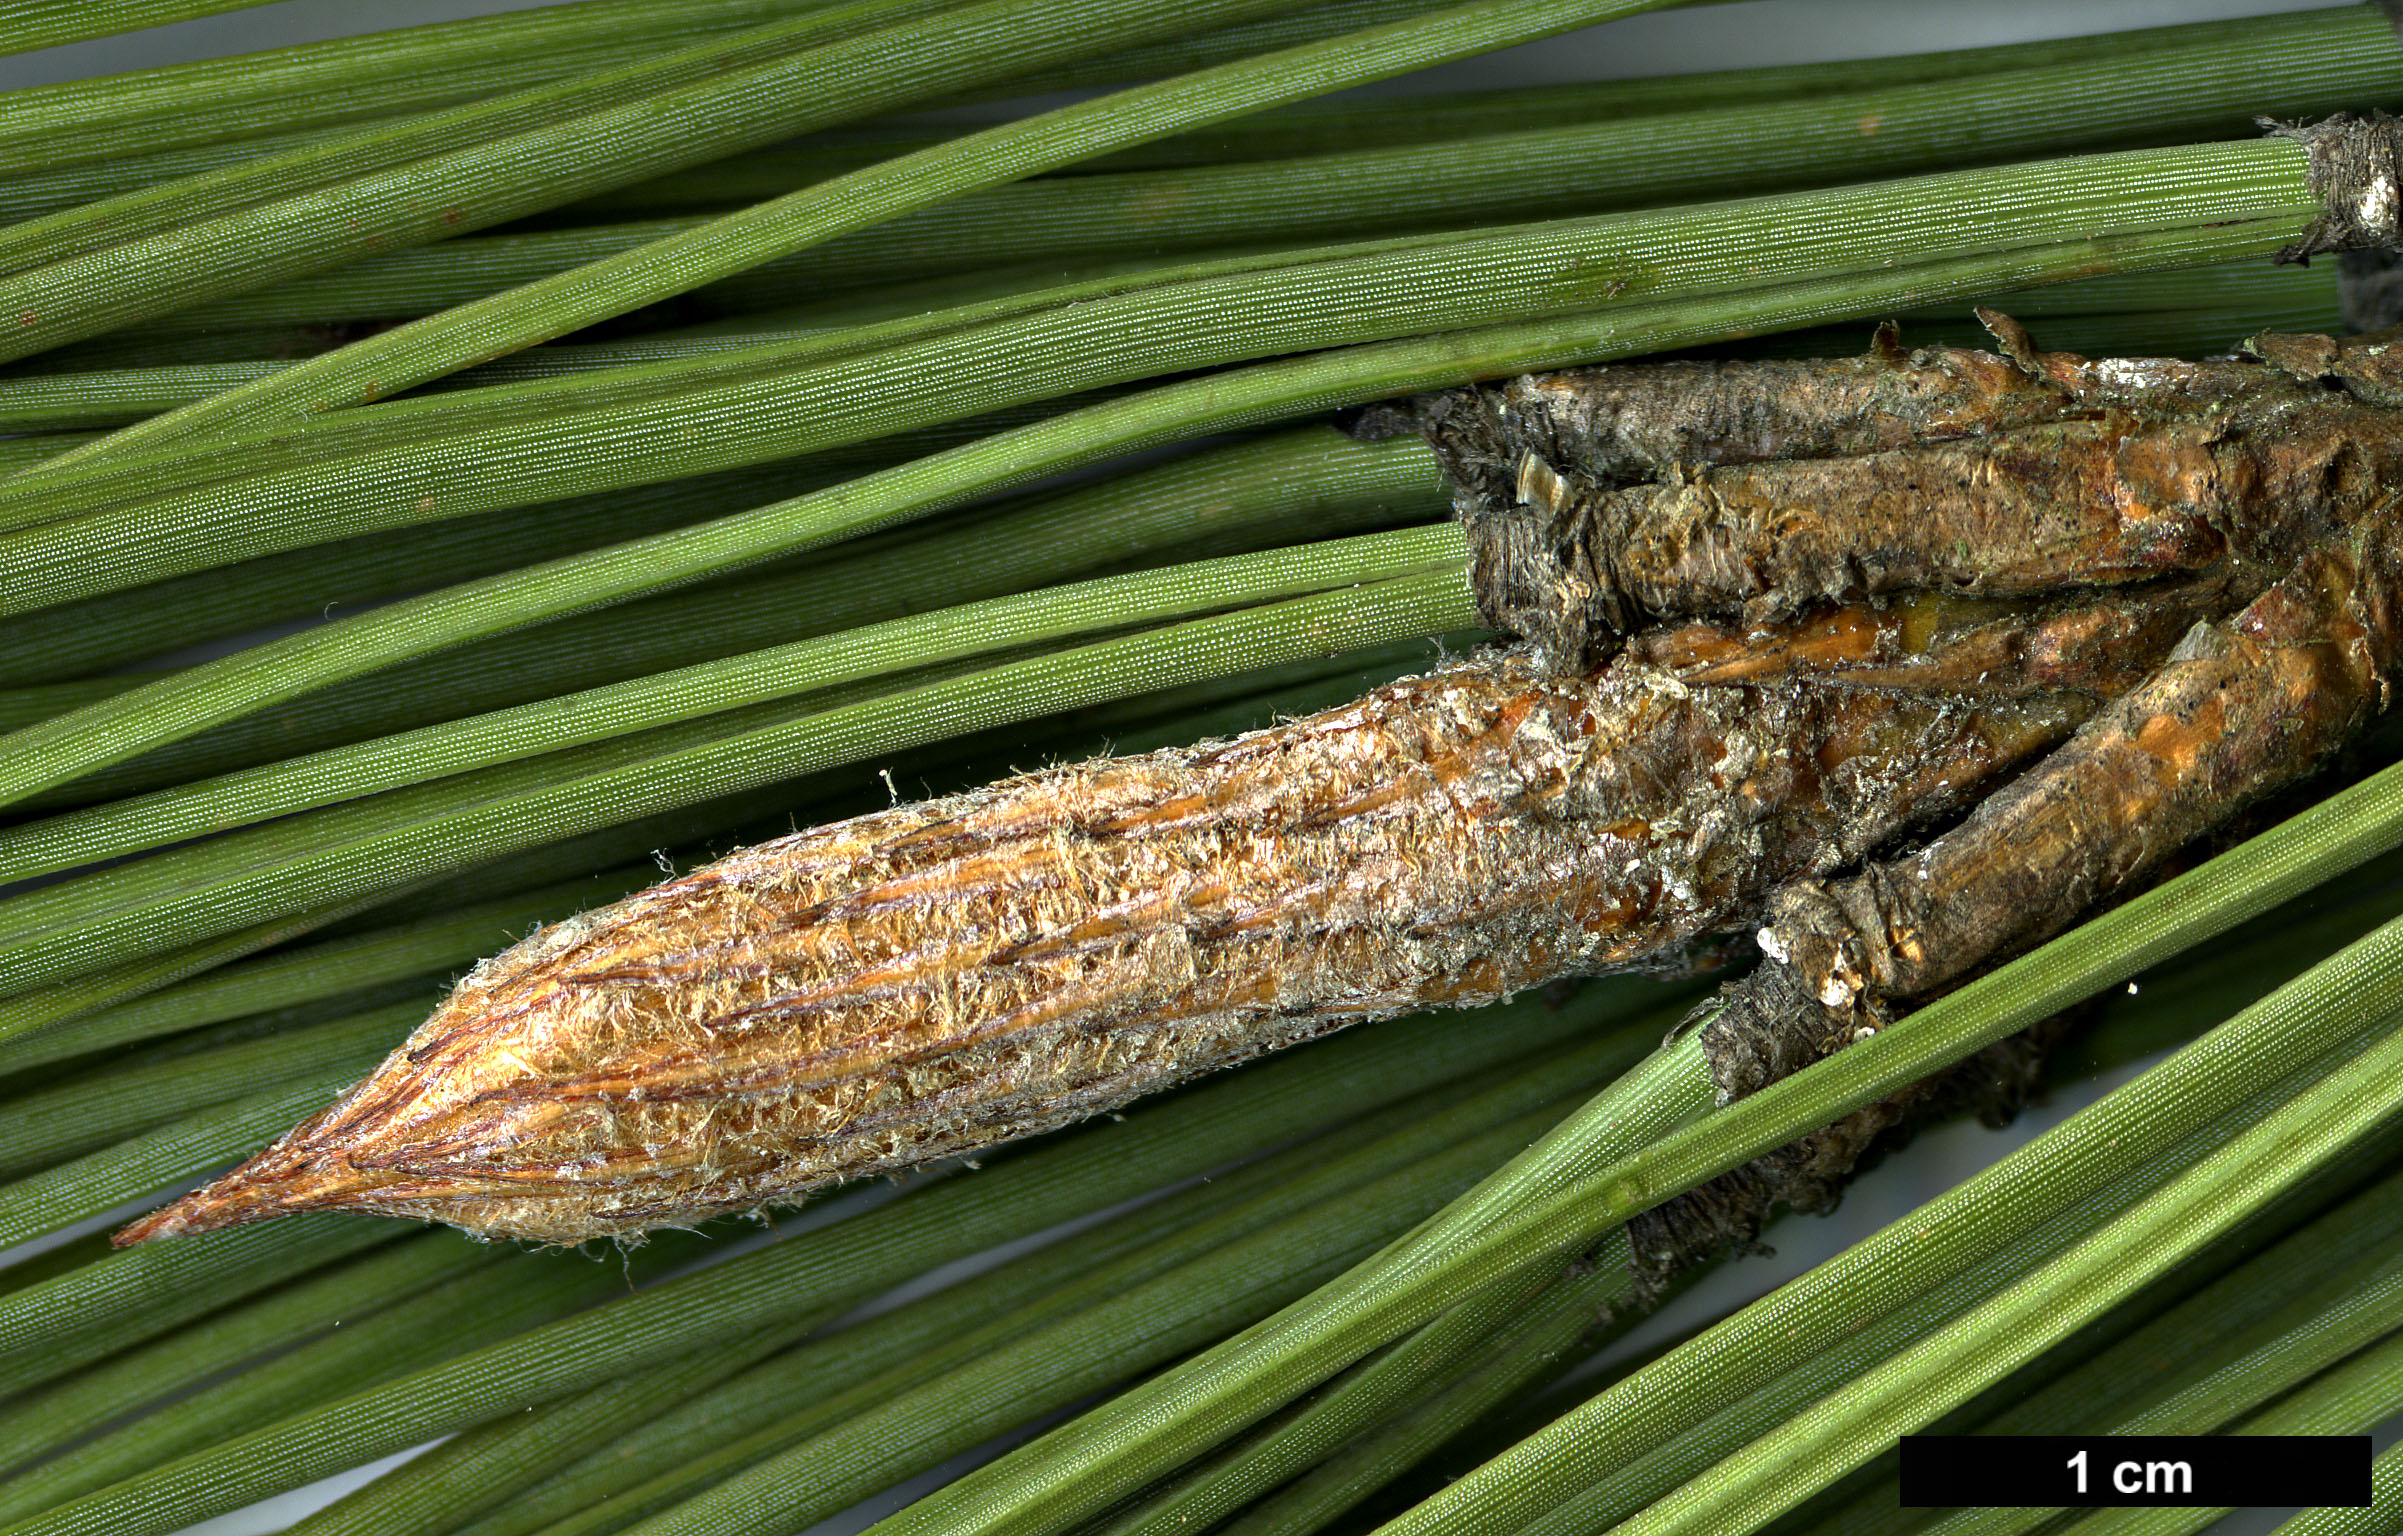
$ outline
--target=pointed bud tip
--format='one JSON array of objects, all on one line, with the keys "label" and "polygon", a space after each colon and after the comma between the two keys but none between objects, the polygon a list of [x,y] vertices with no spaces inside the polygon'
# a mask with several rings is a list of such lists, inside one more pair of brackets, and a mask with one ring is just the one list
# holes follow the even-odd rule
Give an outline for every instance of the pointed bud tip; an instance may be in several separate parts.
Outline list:
[{"label": "pointed bud tip", "polygon": [[122,1249],[155,1239],[184,1235],[190,1228],[187,1210],[188,1197],[160,1208],[116,1231],[110,1238],[111,1247]]},{"label": "pointed bud tip", "polygon": [[180,1237],[275,1217],[295,1209],[275,1185],[252,1182],[239,1170],[183,1196],[120,1229],[111,1238],[112,1247],[125,1248],[156,1239]]},{"label": "pointed bud tip", "polygon": [[307,1156],[295,1158],[288,1147],[275,1147],[120,1229],[111,1238],[112,1247],[125,1248],[156,1239],[182,1237],[311,1210],[357,1208],[354,1196],[370,1183],[348,1166],[328,1167]]}]

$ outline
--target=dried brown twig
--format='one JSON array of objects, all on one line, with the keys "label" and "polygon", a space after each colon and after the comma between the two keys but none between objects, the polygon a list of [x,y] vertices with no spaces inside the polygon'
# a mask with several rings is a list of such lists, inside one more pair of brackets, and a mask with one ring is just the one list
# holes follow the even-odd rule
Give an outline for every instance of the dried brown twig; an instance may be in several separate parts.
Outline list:
[{"label": "dried brown twig", "polygon": [[[1542,377],[1435,401],[1428,428],[1456,479],[1489,620],[1545,636],[1558,657],[1591,660],[1629,626],[1674,613],[1782,615],[1826,599],[1933,590],[1995,594],[2110,584],[2137,595],[2177,587],[2163,572],[2217,584],[2234,610],[2196,624],[2157,670],[1924,850],[1831,881],[1804,876],[1772,895],[1757,936],[1766,961],[1715,999],[1701,1033],[1723,1102],[1756,1090],[1881,1027],[1894,1015],[2063,930],[2099,903],[2139,888],[2168,856],[2261,795],[2306,773],[2381,704],[2394,654],[2403,351],[2394,338],[2257,337],[2252,360],[2099,360],[2041,352],[2009,318],[1982,310],[2003,354],[1934,349],[1904,355],[1883,331],[1869,357],[1846,363],[1634,366]],[[1637,1259],[1655,1280],[1723,1243],[1748,1241],[1774,1205],[1824,1206],[1872,1140],[1936,1089],[1922,1083],[1638,1220]],[[1966,1067],[2009,1102],[2026,1053],[2007,1041]]]},{"label": "dried brown twig", "polygon": [[[1182,1077],[1368,1017],[1490,1000],[1556,975],[1669,963],[1700,935],[1759,924],[1770,962],[1734,987],[1705,1034],[1724,1093],[1743,1093],[1880,1024],[1891,1010],[2057,930],[2240,804],[2303,771],[2374,707],[2394,645],[2392,487],[2403,483],[2385,342],[2265,337],[2259,362],[2100,361],[2041,353],[1998,316],[2005,354],[1880,346],[1856,363],[1621,366],[1436,397],[1419,411],[1459,490],[1487,615],[1531,641],[1385,687],[1346,707],[1217,745],[1061,768],[775,841],[540,934],[474,971],[432,1020],[350,1095],[229,1175],[127,1229],[120,1243],[332,1206],[428,1217],[483,1231],[567,1242],[761,1205],[1065,1123]],[[1906,861],[1861,861],[1982,794],[1974,813]],[[1843,1161],[1825,1147],[1794,1152],[1787,1198]]]}]

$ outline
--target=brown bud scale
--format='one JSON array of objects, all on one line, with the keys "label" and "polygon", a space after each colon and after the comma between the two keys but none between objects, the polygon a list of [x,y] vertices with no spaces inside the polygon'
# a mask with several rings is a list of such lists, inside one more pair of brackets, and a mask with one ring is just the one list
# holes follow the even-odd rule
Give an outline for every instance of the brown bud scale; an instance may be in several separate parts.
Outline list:
[{"label": "brown bud scale", "polygon": [[1973,703],[1944,692],[1849,685],[1847,670],[1939,676],[1993,650],[1997,623],[2046,656],[2045,635],[2088,635],[2091,616],[2066,610],[1903,632],[1885,615],[1799,634],[1762,679],[1697,687],[1679,678],[1733,643],[1705,625],[1665,634],[1594,675],[1554,677],[1522,650],[1494,652],[1380,689],[1351,705],[1218,744],[1069,766],[779,839],[540,933],[470,973],[447,1003],[359,1089],[234,1172],[128,1230],[129,1241],[329,1206],[425,1217],[493,1233],[566,1243],[788,1201],[829,1182],[896,1170],[1067,1123],[1171,1082],[1364,1019],[1490,1001],[1551,978],[1642,964],[1751,914],[1781,881],[1838,867],[2064,734],[2144,664],[2118,637],[2084,642],[2094,691],[2034,684]]}]

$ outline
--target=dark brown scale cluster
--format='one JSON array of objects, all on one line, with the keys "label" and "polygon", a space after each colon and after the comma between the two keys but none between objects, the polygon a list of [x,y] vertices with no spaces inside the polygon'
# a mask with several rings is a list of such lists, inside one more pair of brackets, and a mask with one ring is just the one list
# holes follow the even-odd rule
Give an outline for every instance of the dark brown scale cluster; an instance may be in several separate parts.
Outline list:
[{"label": "dark brown scale cluster", "polygon": [[2015,356],[1950,347],[1901,352],[1887,332],[1867,358],[1827,363],[1636,364],[1525,378],[1497,389],[1452,392],[1421,403],[1428,436],[1453,481],[1486,622],[1537,641],[1564,667],[1584,666],[1647,625],[1692,615],[1778,621],[1819,605],[1922,590],[2005,597],[2147,581],[2249,561],[2269,580],[2311,539],[2360,515],[2394,481],[2395,434],[2385,415],[2393,387],[2383,353],[2301,358],[2296,349],[2327,338],[2264,338],[2294,369],[2245,361],[2100,360],[2035,352],[2017,325],[1993,315]]},{"label": "dark brown scale cluster", "polygon": [[[1458,391],[1423,404],[1428,434],[1454,478],[1488,616],[1542,638],[1557,666],[1587,666],[1640,626],[1687,613],[1770,623],[1823,606],[1943,593],[1997,597],[2087,591],[2094,622],[2119,623],[2160,666],[2116,695],[2061,748],[1985,797],[1962,822],[1909,857],[1793,882],[1772,895],[1757,936],[1766,963],[1724,991],[1702,1035],[1726,1100],[1781,1078],[2145,883],[2176,850],[2325,758],[2381,704],[2396,655],[2403,576],[2403,340],[2264,335],[2243,359],[2101,361],[2038,351],[2015,322],[1987,313],[2003,351],[1899,350],[1883,332],[1869,357],[1843,363],[1634,366],[1524,379],[1497,390]],[[1773,1205],[1824,1206],[1870,1141],[1944,1084],[1901,1093],[1646,1217],[1635,1231],[1642,1267],[1656,1279],[1724,1243],[1749,1241]],[[2022,1075],[1983,1058],[1963,1068],[2007,1102]],[[2174,647],[2154,648],[2165,629],[2190,623]]]}]

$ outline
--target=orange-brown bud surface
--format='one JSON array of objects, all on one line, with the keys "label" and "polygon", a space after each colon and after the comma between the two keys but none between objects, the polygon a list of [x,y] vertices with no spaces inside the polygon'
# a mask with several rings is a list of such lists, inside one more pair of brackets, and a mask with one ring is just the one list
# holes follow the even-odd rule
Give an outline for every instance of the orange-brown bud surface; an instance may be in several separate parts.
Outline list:
[{"label": "orange-brown bud surface", "polygon": [[480,1232],[566,1243],[787,1202],[831,1182],[906,1168],[1071,1122],[1168,1083],[1367,1018],[1490,1001],[1554,977],[1657,962],[1700,934],[1750,919],[1779,883],[1840,866],[2066,733],[2151,659],[2120,642],[2090,647],[2093,691],[2036,683],[1979,697],[1848,682],[1863,667],[1884,683],[1937,680],[1994,651],[1996,623],[2018,631],[2030,655],[2093,625],[2067,610],[1961,623],[1870,616],[1797,634],[1764,676],[1708,684],[1680,676],[1721,665],[1734,637],[1701,625],[1666,633],[1594,674],[1556,677],[1522,649],[1497,651],[1386,686],[1347,706],[1217,744],[1061,767],[769,842],[538,934],[474,970],[426,1024],[351,1094],[235,1171],[130,1228],[119,1241],[197,1231],[304,1209],[353,1208],[446,1221]]}]

